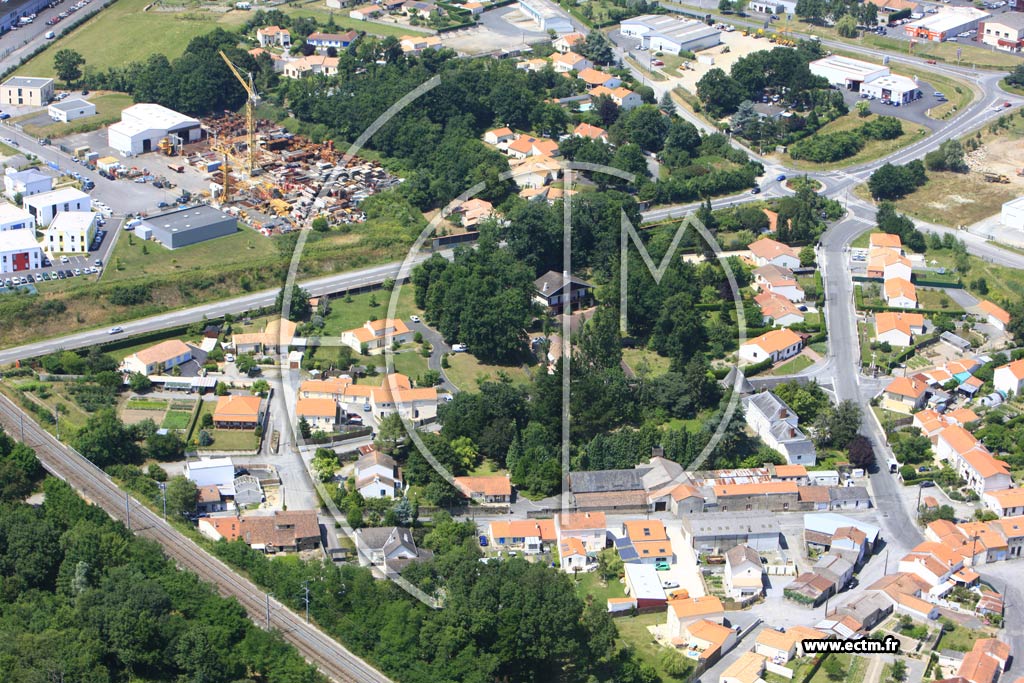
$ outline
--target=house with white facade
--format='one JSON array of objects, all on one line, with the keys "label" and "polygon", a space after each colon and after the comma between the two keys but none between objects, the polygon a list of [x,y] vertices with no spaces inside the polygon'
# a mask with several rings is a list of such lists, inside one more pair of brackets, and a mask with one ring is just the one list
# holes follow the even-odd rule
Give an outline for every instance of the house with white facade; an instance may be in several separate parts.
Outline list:
[{"label": "house with white facade", "polygon": [[749,546],[743,545],[738,545],[725,553],[725,571],[723,579],[726,595],[735,600],[744,600],[762,593],[764,568],[759,554]]},{"label": "house with white facade", "polygon": [[801,337],[787,328],[770,331],[744,343],[740,346],[739,353],[740,360],[750,363],[758,363],[770,358],[774,362],[790,358],[798,354],[802,348],[803,344]]},{"label": "house with white facade", "polygon": [[807,467],[816,465],[816,452],[813,442],[803,434],[799,427],[799,418],[789,406],[771,391],[767,391],[744,397],[742,403],[747,424],[767,446],[783,455],[789,465],[802,465]]},{"label": "house with white facade", "polygon": [[12,202],[18,194],[24,197],[51,191],[53,186],[53,177],[34,168],[30,168],[22,171],[9,167],[4,170],[4,193]]},{"label": "house with white facade", "polygon": [[557,538],[559,544],[570,538],[576,538],[581,541],[588,554],[595,554],[606,547],[608,534],[606,517],[603,512],[585,512],[577,513],[555,514],[554,525]]},{"label": "house with white facade", "polygon": [[804,290],[799,285],[793,272],[789,269],[772,264],[767,264],[754,270],[754,280],[752,286],[755,290],[768,291],[784,296],[792,302],[802,302],[806,298]]},{"label": "house with white facade", "polygon": [[191,346],[179,340],[173,339],[164,341],[136,352],[128,356],[122,361],[121,370],[128,373],[140,373],[147,376],[162,374],[193,359]]},{"label": "house with white facade", "polygon": [[400,471],[394,459],[387,455],[382,453],[371,445],[360,449],[361,456],[355,464],[353,473],[356,488],[364,498],[394,498],[403,488]]},{"label": "house with white facade", "polygon": [[386,346],[390,343],[406,344],[412,341],[414,336],[403,320],[386,318],[367,322],[361,327],[343,331],[340,336],[340,342],[357,353],[371,355],[384,353]]},{"label": "house with white facade", "polygon": [[1020,359],[1007,364],[1000,366],[995,369],[993,382],[996,390],[1007,396],[1019,396],[1024,385],[1024,359]]},{"label": "house with white facade", "polygon": [[755,241],[748,245],[748,249],[751,253],[754,263],[759,267],[767,265],[772,265],[791,270],[800,267],[799,251],[794,248],[767,237]]}]

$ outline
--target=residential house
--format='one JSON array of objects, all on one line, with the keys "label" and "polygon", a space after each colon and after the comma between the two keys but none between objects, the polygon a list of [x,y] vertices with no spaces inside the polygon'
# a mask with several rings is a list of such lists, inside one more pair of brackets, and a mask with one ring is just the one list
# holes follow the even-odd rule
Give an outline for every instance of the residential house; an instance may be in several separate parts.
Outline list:
[{"label": "residential house", "polygon": [[368,4],[350,10],[349,14],[350,18],[363,21],[379,18],[385,12],[380,6],[373,4]]},{"label": "residential house", "polygon": [[554,527],[559,545],[568,538],[577,538],[582,542],[588,554],[595,554],[606,547],[608,534],[606,517],[603,512],[578,512],[574,513],[556,514],[554,518]]},{"label": "residential house", "polygon": [[830,501],[829,506],[830,510],[866,509],[871,507],[871,500],[867,488],[862,486],[838,486],[829,488]]},{"label": "residential house", "polygon": [[[562,164],[549,156],[530,156],[522,160],[509,162],[513,174],[512,178],[518,187],[528,190],[538,190],[543,189],[549,202],[553,202],[557,198],[554,196],[556,188],[545,187],[559,178],[562,170]],[[529,199],[526,195],[520,193],[524,198]],[[558,192],[563,192],[559,187]]]},{"label": "residential house", "polygon": [[516,134],[508,127],[500,128],[486,131],[484,135],[484,142],[498,147],[505,146],[516,139]]},{"label": "residential house", "polygon": [[922,596],[928,593],[931,587],[928,583],[915,574],[905,573],[897,573],[885,576],[868,587],[868,591],[876,591],[890,598],[895,612],[908,615],[915,619],[930,620],[937,618],[939,612],[936,604],[927,601]]},{"label": "residential house", "polygon": [[478,16],[483,13],[485,6],[482,2],[463,2],[461,5],[462,9],[466,10],[473,16]]},{"label": "residential house", "polygon": [[[826,618],[840,620],[844,617],[849,617],[853,622],[845,622],[850,626],[857,625],[857,631],[867,632],[872,630],[893,612],[893,607],[889,597],[875,593],[860,594],[852,595],[828,614]],[[822,628],[821,621],[816,628]]]},{"label": "residential house", "polygon": [[585,40],[586,36],[581,33],[575,32],[561,36],[553,41],[551,46],[558,52],[564,54],[572,51],[580,46]]},{"label": "residential house", "polygon": [[294,552],[317,549],[321,543],[321,532],[316,510],[299,510],[297,511],[276,511],[271,515],[261,515],[255,514],[245,515],[240,518],[238,528],[238,537],[255,550],[261,550],[267,553]]},{"label": "residential house", "polygon": [[768,291],[784,296],[793,303],[805,301],[805,293],[798,283],[794,274],[788,269],[772,264],[768,264],[753,270],[754,280],[752,286],[755,290]]},{"label": "residential house", "polygon": [[573,71],[579,72],[585,69],[593,67],[593,63],[584,57],[572,51],[564,53],[557,53],[551,56],[551,60],[554,70],[558,73],[567,73]]},{"label": "residential house", "polygon": [[257,39],[261,48],[274,47],[289,48],[291,45],[291,40],[290,31],[275,25],[258,29],[256,33]]},{"label": "residential house", "polygon": [[1024,517],[1020,516],[1015,517],[1009,517],[991,522],[991,524],[1001,535],[1006,540],[1007,546],[1007,558],[1020,558],[1024,547]]},{"label": "residential house", "polygon": [[826,638],[826,634],[816,629],[796,624],[782,631],[769,627],[762,629],[755,640],[753,651],[778,665],[785,665],[792,659],[803,653],[801,644],[804,639],[813,640]]},{"label": "residential house", "polygon": [[702,597],[690,597],[668,601],[667,618],[668,636],[673,637],[682,637],[685,628],[698,621],[705,620],[721,625],[725,617],[724,608],[720,599],[714,596],[704,596]]},{"label": "residential house", "polygon": [[121,368],[122,372],[131,373],[140,373],[144,375],[159,375],[192,360],[192,349],[188,344],[176,339],[164,341],[136,352],[128,356],[122,361]]},{"label": "residential house", "polygon": [[1005,330],[1010,321],[1010,315],[1006,310],[991,302],[983,299],[978,305],[978,307],[986,317],[986,322],[999,330]]},{"label": "residential house", "polygon": [[796,510],[799,496],[798,488],[795,482],[761,481],[735,484],[717,484],[712,487],[715,501],[719,510],[724,512],[732,510],[762,510],[781,511]]},{"label": "residential house", "polygon": [[314,432],[323,432],[327,433],[334,432],[338,423],[338,404],[334,399],[320,398],[311,398],[305,399],[299,398],[296,403],[296,416],[299,421],[304,420]]},{"label": "residential house", "polygon": [[579,471],[571,472],[568,476],[573,501],[577,510],[584,511],[608,511],[617,510],[625,512],[645,512],[649,510],[648,501],[648,494],[643,481],[643,469],[619,469],[613,470]]},{"label": "residential house", "polygon": [[786,586],[784,590],[784,596],[793,600],[815,606],[819,605],[831,596],[838,590],[834,580],[812,571],[802,573]]},{"label": "residential house", "polygon": [[652,564],[628,563],[623,566],[625,582],[625,592],[634,602],[634,609],[644,609],[660,607],[666,604],[665,590],[662,586],[661,575]]},{"label": "residential house", "polygon": [[388,345],[395,343],[399,345],[412,342],[414,335],[403,320],[385,318],[366,322],[360,327],[344,331],[339,335],[341,344],[347,346],[357,353],[368,355],[382,354]]},{"label": "residential house", "polygon": [[521,160],[531,156],[545,156],[550,157],[558,155],[558,146],[557,142],[544,138],[535,137],[527,135],[519,135],[515,140],[509,143],[504,151],[508,156]]},{"label": "residential house", "polygon": [[680,517],[694,513],[703,512],[705,503],[704,497],[700,490],[693,486],[688,484],[680,484],[671,489],[670,493],[671,501],[669,504],[669,508],[672,513]]},{"label": "residential house", "polygon": [[198,460],[187,460],[184,465],[184,476],[196,484],[197,488],[208,486],[228,487],[235,480],[235,467],[229,458],[202,458]]},{"label": "residential house", "polygon": [[549,271],[534,281],[534,300],[551,310],[557,312],[561,312],[568,306],[572,308],[580,308],[584,302],[589,301],[594,286],[588,282],[571,275],[567,276],[555,271]]},{"label": "residential house", "polygon": [[975,641],[971,650],[965,655],[957,672],[959,677],[971,683],[996,683],[1005,669],[1010,656],[1010,648],[1008,644],[995,638],[983,638]]},{"label": "residential house", "polygon": [[581,541],[576,538],[568,538],[559,544],[559,553],[560,567],[563,572],[570,573],[589,570],[596,567],[596,563],[589,558]]},{"label": "residential house", "polygon": [[890,249],[875,249],[869,250],[866,276],[873,278],[881,278],[885,280],[896,278],[911,280],[912,276],[912,267],[909,259],[898,252]]},{"label": "residential house", "polygon": [[379,385],[355,384],[346,387],[342,396],[342,407],[350,412],[369,409],[378,420],[396,412],[404,418],[418,424],[432,421],[437,417],[438,391],[433,387],[421,387],[413,388],[408,377],[399,373],[394,373],[383,377]]},{"label": "residential house", "polygon": [[600,87],[604,87],[610,90],[619,87],[622,82],[618,77],[593,68],[587,68],[582,70],[577,74],[577,78],[584,81],[588,89]]},{"label": "residential house", "polygon": [[400,45],[404,53],[408,55],[418,55],[429,49],[438,50],[443,47],[441,40],[438,36],[428,35],[430,36],[403,36],[400,40]]},{"label": "residential house", "polygon": [[886,280],[883,286],[885,300],[887,305],[894,308],[913,309],[918,307],[918,299],[915,285],[908,280],[901,277],[894,277]]},{"label": "residential house", "polygon": [[549,61],[543,58],[533,58],[531,59],[521,60],[517,62],[517,69],[536,73],[543,71],[551,66]]},{"label": "residential house", "polygon": [[762,594],[763,589],[763,576],[764,570],[759,553],[746,545],[737,545],[725,553],[725,561],[724,586],[727,596],[735,600],[742,600]]},{"label": "residential house", "polygon": [[616,540],[616,546],[623,562],[635,562],[651,564],[662,562],[674,563],[676,558],[663,523],[658,520],[632,520],[624,522],[622,528],[623,538]]},{"label": "residential house", "polygon": [[509,477],[501,475],[491,476],[467,476],[455,477],[455,486],[467,497],[486,503],[512,503],[512,489]]},{"label": "residential house", "polygon": [[339,58],[320,54],[315,54],[294,59],[286,63],[283,70],[284,76],[293,79],[300,79],[309,75],[335,76],[338,72]]},{"label": "residential house", "polygon": [[760,306],[763,324],[767,326],[775,326],[788,327],[794,324],[802,324],[805,319],[804,313],[785,296],[769,291],[764,291],[754,297],[755,302]]},{"label": "residential house", "polygon": [[218,397],[216,406],[213,415],[213,424],[216,429],[253,429],[263,424],[266,408],[263,400],[260,396],[240,395],[226,395]]},{"label": "residential house", "polygon": [[348,47],[358,36],[357,31],[351,30],[338,34],[332,34],[319,32],[315,32],[308,35],[305,40],[306,44],[312,46],[318,53],[325,53],[332,48],[336,51],[340,51]]},{"label": "residential house", "polygon": [[217,541],[224,540],[231,543],[240,537],[241,529],[241,522],[238,516],[232,515],[224,515],[226,516],[204,517],[199,518],[197,525],[197,529],[199,533],[213,541]]},{"label": "residential house", "polygon": [[707,619],[700,619],[683,627],[679,637],[671,639],[674,646],[682,651],[686,657],[693,659],[706,666],[716,661],[735,646],[737,639],[736,631],[721,624]]},{"label": "residential house", "polygon": [[720,674],[718,683],[764,683],[764,679],[760,676],[765,672],[766,658],[752,650],[743,654]]},{"label": "residential house", "polygon": [[996,390],[1007,396],[1019,396],[1024,385],[1024,358],[1023,358],[1001,366],[997,367],[994,372],[993,382]]},{"label": "residential house", "polygon": [[1010,488],[1000,490],[986,491],[982,496],[982,502],[985,508],[994,512],[1001,517],[1010,517],[1024,515],[1024,488]]},{"label": "residential house", "polygon": [[379,451],[373,445],[361,447],[360,452],[360,458],[356,461],[353,474],[356,488],[364,498],[394,498],[402,491],[403,487],[400,471],[395,461],[389,456]]},{"label": "residential house", "polygon": [[577,137],[582,137],[607,143],[608,139],[607,132],[603,128],[586,123],[580,122],[573,131],[573,135]]},{"label": "residential house", "polygon": [[770,331],[744,343],[739,348],[739,359],[748,363],[758,363],[770,358],[774,363],[793,357],[799,353],[803,345],[801,337],[787,328]]},{"label": "residential house", "polygon": [[263,331],[258,333],[237,333],[232,335],[231,348],[238,354],[250,353],[283,354],[287,352],[289,346],[295,342],[295,332],[298,324],[283,318],[274,318],[268,322]]},{"label": "residential house", "polygon": [[875,339],[880,342],[885,342],[896,347],[907,347],[913,344],[914,336],[923,334],[925,329],[924,316],[918,313],[888,312],[877,312],[875,316]]},{"label": "residential house", "polygon": [[224,511],[228,508],[225,503],[219,487],[215,485],[206,485],[197,488],[197,498],[196,511],[200,514],[207,514]]},{"label": "residential house", "polygon": [[340,401],[344,393],[344,390],[353,383],[351,377],[347,376],[342,376],[322,379],[303,380],[300,385],[298,394],[299,398],[306,398],[331,399],[335,401]]},{"label": "residential house", "polygon": [[936,440],[935,453],[938,460],[945,460],[967,481],[969,486],[981,496],[986,492],[1011,488],[1012,482],[1006,463],[993,457],[986,447],[964,428],[958,425],[949,425],[940,432]]},{"label": "residential house", "polygon": [[549,519],[530,519],[526,520],[497,520],[489,523],[489,536],[493,546],[503,550],[518,550],[528,554],[537,554],[543,551],[545,545],[549,545],[557,541],[561,546],[562,540],[557,538],[554,520]]},{"label": "residential house", "polygon": [[928,393],[928,387],[925,383],[911,377],[895,377],[882,392],[882,407],[891,411],[910,415],[919,410],[924,406]]},{"label": "residential house", "polygon": [[361,566],[373,566],[382,568],[386,573],[397,573],[413,562],[426,561],[432,558],[433,554],[430,550],[417,548],[415,541],[410,530],[403,527],[372,527],[355,530],[355,543]]},{"label": "residential house", "polygon": [[813,572],[830,580],[835,584],[838,590],[843,590],[853,576],[854,568],[854,564],[839,554],[830,551],[819,558],[812,568]]},{"label": "residential house", "polygon": [[881,250],[886,249],[892,251],[898,255],[903,255],[901,239],[899,235],[895,234],[880,232],[870,233],[869,240],[869,250]]},{"label": "residential house", "polygon": [[798,426],[799,418],[789,406],[771,391],[745,396],[742,401],[746,423],[767,446],[783,455],[789,465],[815,466],[816,462],[816,452],[812,441],[805,436]]},{"label": "residential house", "polygon": [[963,555],[942,543],[926,541],[919,544],[909,553],[900,559],[898,566],[899,572],[912,574],[923,580],[930,588],[935,588],[949,581],[952,575],[964,567],[964,560]]},{"label": "residential house", "polygon": [[754,263],[759,267],[771,265],[790,270],[800,267],[799,253],[796,249],[770,238],[765,237],[749,244],[748,248],[751,253]]},{"label": "residential house", "polygon": [[407,16],[415,16],[421,19],[429,19],[432,17],[440,15],[444,13],[435,3],[418,0],[403,2],[402,9]]},{"label": "residential house", "polygon": [[598,86],[590,91],[591,97],[596,98],[604,96],[608,97],[618,106],[626,112],[642,105],[643,103],[640,95],[633,91],[621,86],[616,88],[610,88],[603,86]]},{"label": "residential house", "polygon": [[815,545],[825,549],[856,550],[859,557],[865,557],[871,554],[879,538],[880,529],[874,525],[843,515],[830,512],[808,514],[804,514],[805,542],[809,545]]}]

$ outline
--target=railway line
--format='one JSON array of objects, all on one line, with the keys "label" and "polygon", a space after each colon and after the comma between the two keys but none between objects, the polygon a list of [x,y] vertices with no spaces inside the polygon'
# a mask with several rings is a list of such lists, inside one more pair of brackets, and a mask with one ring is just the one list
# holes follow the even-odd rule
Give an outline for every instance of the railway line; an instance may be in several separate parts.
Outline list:
[{"label": "railway line", "polygon": [[[244,607],[253,621],[260,626],[265,625],[266,595],[257,586],[208,553],[153,512],[123,491],[101,470],[71,448],[59,442],[6,397],[0,395],[0,422],[10,435],[20,436],[24,442],[34,448],[41,463],[48,472],[66,482],[88,501],[102,508],[115,519],[129,523],[134,533],[160,543],[166,553],[180,568],[189,570],[216,587],[221,595],[233,597]],[[391,683],[390,679],[359,658],[330,637],[279,602],[272,600],[273,611],[271,625],[311,663],[330,679],[339,683]]]}]

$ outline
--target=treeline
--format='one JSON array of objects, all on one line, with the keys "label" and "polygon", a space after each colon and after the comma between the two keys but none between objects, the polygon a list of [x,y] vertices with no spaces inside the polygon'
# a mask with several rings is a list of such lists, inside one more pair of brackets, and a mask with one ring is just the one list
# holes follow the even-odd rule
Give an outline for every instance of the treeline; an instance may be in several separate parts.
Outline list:
[{"label": "treeline", "polygon": [[[639,663],[630,649],[618,646],[616,626],[600,602],[586,603],[577,596],[570,577],[540,563],[529,563],[517,557],[481,565],[473,522],[455,522],[443,513],[436,513],[430,531],[415,530],[419,544],[434,551],[433,561],[409,565],[402,575],[429,594],[444,593],[445,609],[433,610],[406,594],[393,582],[375,580],[367,569],[319,562],[275,561],[239,542],[215,544],[215,554],[244,571],[263,587],[279,596],[298,596],[306,580],[310,590],[310,613],[326,631],[403,683],[491,683],[495,680],[578,683],[656,683],[660,679],[652,666]],[[296,608],[297,597],[284,597]]]},{"label": "treeline", "polygon": [[192,574],[178,570],[155,543],[135,537],[100,509],[86,504],[65,483],[52,478],[44,481],[45,502],[40,508],[13,502],[6,496],[0,510],[0,624],[0,657],[6,681],[77,681],[95,683],[136,679],[156,682],[255,683],[259,681],[288,681],[292,683],[320,683],[324,679],[278,636],[256,628],[236,601],[222,597]]},{"label": "treeline", "polygon": [[818,135],[802,139],[789,147],[788,152],[793,159],[803,159],[820,163],[834,162],[851,157],[860,152],[869,140],[894,140],[903,134],[902,124],[898,118],[890,116],[881,116],[874,120],[866,122],[857,129]]}]

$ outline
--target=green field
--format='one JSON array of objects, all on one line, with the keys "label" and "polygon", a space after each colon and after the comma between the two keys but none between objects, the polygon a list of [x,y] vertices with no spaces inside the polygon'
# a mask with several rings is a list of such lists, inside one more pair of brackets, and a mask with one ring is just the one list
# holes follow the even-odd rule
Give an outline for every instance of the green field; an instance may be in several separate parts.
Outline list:
[{"label": "green field", "polygon": [[414,380],[428,369],[427,359],[420,355],[418,347],[414,350],[403,351],[393,355],[395,371],[405,375]]},{"label": "green field", "polygon": [[348,16],[348,10],[334,12],[326,8],[322,0],[315,0],[299,5],[293,5],[278,8],[287,14],[298,17],[302,16],[312,18],[324,24],[332,17],[339,30],[349,30],[364,31],[370,34],[385,37],[399,37],[407,35],[423,35],[432,32],[421,27],[417,28],[398,24],[392,25],[375,22],[362,21],[353,19]]},{"label": "green field", "polygon": [[656,376],[664,374],[669,370],[671,360],[659,355],[654,351],[642,348],[628,348],[623,350],[623,359],[632,370],[639,376]]},{"label": "green field", "polygon": [[810,367],[814,364],[812,360],[803,355],[800,355],[781,365],[774,368],[770,374],[774,376],[778,376],[794,374]]},{"label": "green field", "polygon": [[169,410],[160,425],[161,428],[168,429],[185,430],[189,425],[191,417],[191,412]]},{"label": "green field", "polygon": [[[107,126],[120,120],[122,110],[134,104],[132,97],[121,93],[107,93],[101,95],[90,97],[89,101],[96,105],[97,111],[95,115],[82,118],[69,123],[63,123],[57,122],[44,125],[32,124],[24,124],[24,132],[39,138],[57,138],[74,134],[92,131]],[[38,118],[38,114],[31,114],[21,118],[22,120]]]},{"label": "green field", "polygon": [[[904,120],[901,121],[904,133],[894,140],[868,140],[862,150],[853,156],[834,163],[817,163],[805,160],[795,160],[787,154],[779,155],[787,166],[803,170],[823,170],[843,168],[875,160],[888,155],[905,146],[924,138],[928,133],[928,129],[921,125]],[[854,111],[827,124],[817,131],[816,135],[820,135],[852,130],[860,127],[864,123],[876,119],[876,114],[861,119]]]},{"label": "green field", "polygon": [[482,363],[469,353],[453,353],[449,355],[449,367],[443,371],[450,382],[463,391],[476,391],[478,379],[491,380],[498,378],[499,373],[506,373],[515,384],[526,384],[530,379],[529,373],[521,365],[505,366],[490,365]]},{"label": "green field", "polygon": [[[382,319],[388,317],[388,311],[392,290],[379,289],[373,291],[331,298],[329,314],[324,318],[325,324],[322,336],[336,336],[347,330],[361,326],[371,319]],[[423,313],[415,306],[413,289],[411,285],[401,287],[394,317],[400,318],[408,323],[410,315]]]}]

